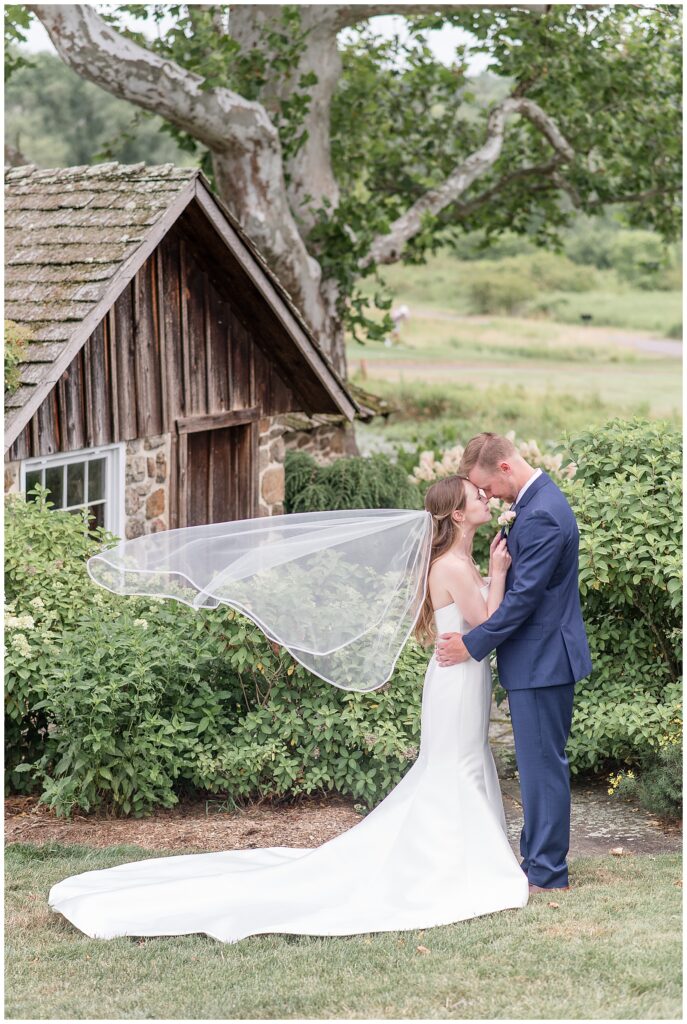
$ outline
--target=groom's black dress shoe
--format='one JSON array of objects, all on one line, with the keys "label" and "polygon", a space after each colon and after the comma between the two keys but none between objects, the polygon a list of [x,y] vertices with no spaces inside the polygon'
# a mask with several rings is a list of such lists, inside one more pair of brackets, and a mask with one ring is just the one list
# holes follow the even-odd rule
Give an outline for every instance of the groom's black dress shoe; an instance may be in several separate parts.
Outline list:
[{"label": "groom's black dress shoe", "polygon": [[569,885],[562,887],[553,887],[547,888],[538,886],[530,882],[529,887],[529,891],[530,895],[545,893],[549,894],[561,891],[567,891],[571,888]]}]

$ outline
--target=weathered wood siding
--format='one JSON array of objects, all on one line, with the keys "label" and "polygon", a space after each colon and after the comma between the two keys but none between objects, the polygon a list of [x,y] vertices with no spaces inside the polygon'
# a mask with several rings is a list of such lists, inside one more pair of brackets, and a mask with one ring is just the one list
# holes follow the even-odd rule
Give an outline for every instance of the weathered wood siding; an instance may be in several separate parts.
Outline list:
[{"label": "weathered wood siding", "polygon": [[236,275],[219,277],[213,249],[202,250],[191,231],[198,226],[189,219],[186,230],[183,221],[173,227],[121,295],[11,447],[6,458],[11,461],[176,431],[176,419],[255,407],[261,416],[298,411],[304,405],[285,380],[289,369],[275,362],[271,345],[269,314],[256,315],[258,301],[238,269]]}]

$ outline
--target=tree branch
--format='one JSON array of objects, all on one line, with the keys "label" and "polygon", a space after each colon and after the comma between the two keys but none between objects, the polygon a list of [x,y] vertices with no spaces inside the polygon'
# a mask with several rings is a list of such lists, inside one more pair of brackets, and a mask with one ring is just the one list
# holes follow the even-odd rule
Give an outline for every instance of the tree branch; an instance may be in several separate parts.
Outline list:
[{"label": "tree branch", "polygon": [[[546,164],[536,165],[522,168],[503,176],[492,186],[477,196],[466,202],[455,202],[451,207],[459,214],[461,218],[465,218],[488,202],[512,182],[521,179],[535,177],[547,179],[553,183],[553,172],[558,163],[553,159]],[[535,186],[527,191],[541,190]]]},{"label": "tree branch", "polygon": [[[339,30],[376,16],[394,14],[400,15],[450,13],[484,9],[492,6],[488,4],[462,4],[456,5],[424,4],[381,3],[377,4],[364,4],[338,5],[334,7],[337,29]],[[547,4],[516,4],[510,9],[544,15],[549,12],[551,5]]]},{"label": "tree branch", "polygon": [[210,148],[219,194],[261,250],[290,293],[321,341],[326,342],[326,324],[320,294],[321,266],[308,254],[289,205],[284,179],[282,153],[278,133],[262,104],[247,100],[225,87],[202,91],[203,78],[129,40],[103,21],[92,6],[33,4],[29,7],[45,26],[62,59],[80,75],[117,96],[160,115]]},{"label": "tree branch", "polygon": [[274,145],[277,132],[263,107],[225,88],[203,91],[201,77],[142,47],[118,33],[97,14],[94,6],[83,4],[72,5],[30,4],[26,7],[35,13],[44,26],[62,59],[80,75],[119,97],[160,115],[214,150],[221,151],[236,145],[247,147],[257,143]]},{"label": "tree branch", "polygon": [[[375,239],[368,254],[361,263],[362,269],[373,262],[379,264],[395,262],[407,242],[421,230],[423,220],[427,214],[435,216],[448,205],[455,203],[468,188],[493,165],[500,155],[505,134],[506,120],[509,115],[517,113],[526,117],[542,132],[556,152],[553,161],[544,166],[550,174],[558,164],[573,159],[574,152],[554,121],[534,102],[523,97],[509,97],[492,110],[487,121],[487,139],[483,146],[462,162],[440,186],[427,192],[393,223],[388,233]],[[533,173],[533,168],[523,169],[522,173]]]},{"label": "tree branch", "polygon": [[592,207],[596,207],[608,204],[627,203],[631,203],[638,202],[658,196],[667,195],[673,196],[684,191],[681,183],[672,188],[657,188],[648,190],[644,192],[593,200],[586,205]]}]

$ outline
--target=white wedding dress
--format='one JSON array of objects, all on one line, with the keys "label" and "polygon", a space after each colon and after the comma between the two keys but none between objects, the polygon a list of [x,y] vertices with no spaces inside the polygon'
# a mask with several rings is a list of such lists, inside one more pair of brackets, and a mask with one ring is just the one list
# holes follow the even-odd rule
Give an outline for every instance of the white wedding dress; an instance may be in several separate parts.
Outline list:
[{"label": "white wedding dress", "polygon": [[[441,668],[432,657],[425,676],[421,720],[421,745],[417,760],[401,781],[374,810],[348,831],[314,849],[280,847],[153,858],[71,876],[51,887],[48,904],[90,937],[155,936],[201,933],[227,943],[259,933],[338,935],[422,928],[446,924],[528,904],[528,881],[510,847],[496,769],[488,741],[492,683],[488,660]],[[434,612],[438,633],[467,629],[454,603]]]}]

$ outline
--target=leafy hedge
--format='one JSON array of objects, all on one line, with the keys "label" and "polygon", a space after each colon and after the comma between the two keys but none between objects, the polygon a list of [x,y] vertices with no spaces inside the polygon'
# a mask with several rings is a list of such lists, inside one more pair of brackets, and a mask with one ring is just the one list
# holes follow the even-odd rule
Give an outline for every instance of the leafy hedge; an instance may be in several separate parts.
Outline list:
[{"label": "leafy hedge", "polygon": [[[157,805],[173,805],[182,793],[195,789],[224,794],[230,801],[335,791],[372,806],[399,780],[418,750],[421,685],[430,653],[409,640],[388,687],[370,694],[343,693],[315,678],[281,649],[277,654],[254,623],[229,609],[198,612],[170,601],[118,598],[93,586],[84,570],[86,558],[112,539],[100,531],[88,535],[81,517],[52,509],[43,491],[35,504],[9,495],[6,518],[7,679],[6,728],[8,786],[15,790],[41,789],[44,799],[61,814],[102,805],[120,813],[144,814]],[[578,468],[574,479],[560,479],[576,513],[581,531],[580,584],[594,667],[591,677],[578,685],[568,756],[574,773],[638,766],[650,798],[676,802],[661,781],[670,776],[681,729],[680,646],[681,559],[680,554],[680,437],[663,424],[612,421],[602,429],[568,439],[567,447]],[[364,507],[375,492],[385,504],[409,507],[414,483],[381,470],[382,455],[375,462],[379,486],[359,467],[365,493],[346,490],[343,469],[358,460],[341,460],[339,475],[329,476],[299,452],[300,492],[291,475],[292,499],[314,484],[341,485],[330,507]]]},{"label": "leafy hedge", "polygon": [[681,518],[682,491],[680,435],[664,423],[613,420],[600,429],[567,439],[567,447],[578,468],[574,479],[564,484],[580,526],[580,589],[594,668],[590,678],[578,684],[569,754],[574,771],[602,768],[606,763],[650,766],[667,735],[675,732],[675,721],[681,722],[681,609],[682,585]]},{"label": "leafy hedge", "polygon": [[195,789],[224,794],[232,801],[334,790],[371,806],[395,785],[417,753],[422,678],[429,655],[411,640],[397,663],[392,685],[369,695],[339,691],[314,677],[282,650],[277,653],[254,623],[230,609],[195,612],[186,606],[163,600],[119,598],[93,586],[83,564],[108,536],[98,530],[99,540],[86,535],[82,518],[52,509],[40,488],[41,501],[29,504],[16,496],[8,497],[6,516],[8,626],[6,731],[8,779],[11,790],[42,788],[42,799],[60,814],[102,806],[119,813],[141,815],[160,805],[172,806],[183,792]]}]

